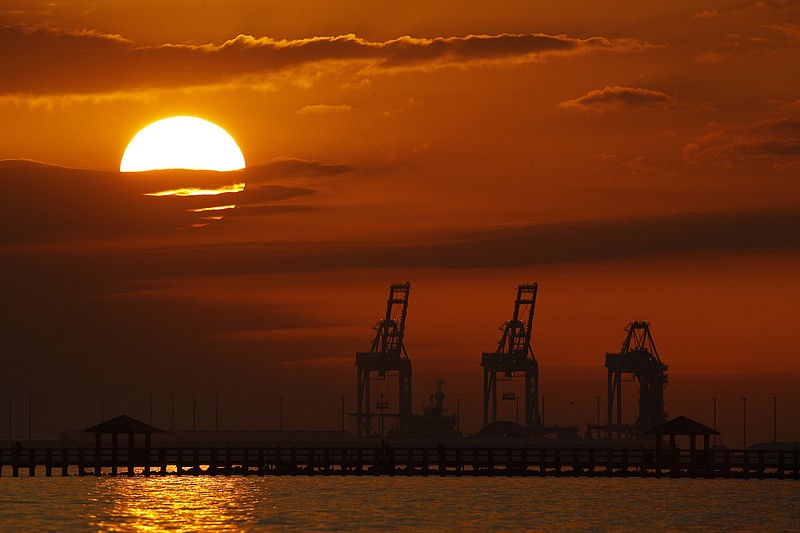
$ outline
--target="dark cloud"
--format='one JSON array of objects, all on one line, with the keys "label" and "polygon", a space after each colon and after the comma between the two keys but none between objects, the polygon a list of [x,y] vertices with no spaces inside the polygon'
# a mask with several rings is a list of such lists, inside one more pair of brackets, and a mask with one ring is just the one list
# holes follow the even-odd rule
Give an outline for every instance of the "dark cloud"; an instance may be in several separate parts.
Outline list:
[{"label": "dark cloud", "polygon": [[316,243],[236,242],[238,243],[163,247],[143,255],[138,252],[120,253],[111,257],[103,252],[81,254],[79,260],[109,264],[108,268],[120,281],[192,276],[213,276],[292,272],[311,272],[350,269],[392,268],[397,269],[522,267],[578,261],[617,260],[674,253],[721,252],[743,252],[800,247],[800,212],[753,212],[749,213],[698,213],[669,215],[647,218],[517,226],[448,234],[406,243],[383,244],[354,242]]},{"label": "dark cloud", "polygon": [[[534,265],[560,262],[618,258],[678,251],[731,250],[793,246],[800,244],[800,213],[714,213],[673,215],[653,218],[519,226],[448,234],[408,243],[376,244],[337,242],[335,246],[296,243],[286,246],[270,242],[253,242],[170,248],[160,249],[142,258],[121,256],[113,271],[126,272],[129,264],[133,278],[145,272],[150,276],[225,274],[230,273],[385,267],[420,268],[434,267],[473,268]],[[303,173],[308,176],[336,175],[347,167],[297,160],[287,160],[232,173],[189,171],[159,171],[148,173],[117,173],[71,169],[17,161],[0,163],[0,194],[5,199],[0,213],[0,240],[18,243],[37,235],[82,234],[105,236],[164,234],[177,227],[188,227],[216,214],[201,208],[235,204],[237,209],[224,212],[225,218],[321,208],[292,202],[317,194],[315,186],[280,182]],[[244,192],[214,196],[154,197],[144,195],[156,184],[166,187],[179,180],[191,179],[203,185],[242,178],[249,182]],[[800,122],[776,121],[727,130],[754,132],[779,131],[789,134],[800,130]],[[750,150],[771,154],[782,153],[798,155],[800,143],[751,144]]]},{"label": "dark cloud", "polygon": [[243,192],[238,194],[235,199],[237,206],[241,205],[245,206],[256,203],[270,201],[277,201],[306,196],[310,196],[316,194],[316,189],[305,187],[289,187],[278,185],[263,185],[261,186],[255,186],[246,188]]},{"label": "dark cloud", "polygon": [[517,267],[576,261],[613,260],[679,252],[722,251],[745,251],[800,246],[800,212],[712,213],[680,214],[638,219],[531,225],[444,235],[432,242],[389,246],[357,247],[353,250],[295,257],[276,261],[276,257],[260,258],[256,247],[249,258],[254,262],[249,268],[288,270],[310,268],[471,268]]},{"label": "dark cloud", "polygon": [[247,183],[279,179],[303,177],[316,178],[337,176],[352,171],[353,166],[342,164],[335,164],[295,158],[285,158],[245,169]]},{"label": "dark cloud", "polygon": [[116,235],[151,231],[193,223],[194,215],[151,197],[143,196],[149,185],[136,182],[142,176],[132,176],[130,180],[114,179],[115,173],[53,167],[30,163],[8,163],[0,166],[0,195],[3,199],[0,215],[0,239],[4,240],[24,238],[28,236],[46,234],[92,233],[102,235]]},{"label": "dark cloud", "polygon": [[[308,185],[282,184],[281,180],[293,177],[308,177],[317,178],[345,173],[351,167],[293,159],[248,168],[242,171],[225,172],[169,170],[134,173],[107,172],[66,168],[24,160],[0,160],[0,197],[4,198],[0,212],[0,241],[19,241],[35,236],[80,234],[98,236],[125,236],[149,234],[163,234],[177,228],[189,228],[197,224],[214,223],[209,217],[234,215],[234,210],[216,211],[202,211],[215,206],[237,205],[236,215],[268,214],[292,208],[286,205],[263,205],[314,195],[318,190]],[[210,196],[174,196],[154,197],[146,194],[189,187],[211,189],[244,181],[247,185],[244,191]]]},{"label": "dark cloud", "polygon": [[800,44],[800,24],[783,22],[779,23],[775,23],[764,25],[764,28],[777,32],[785,36],[788,42],[795,44]]},{"label": "dark cloud", "polygon": [[783,164],[800,162],[800,120],[786,119],[767,119],[750,123],[727,125],[710,125],[710,132],[698,138],[692,143],[685,146],[682,152],[684,160],[691,163],[712,163],[727,166],[739,165],[752,160],[760,161],[763,159],[770,164],[775,164],[775,156]]},{"label": "dark cloud", "polygon": [[602,112],[618,110],[648,108],[662,110],[674,109],[678,104],[677,99],[660,91],[641,88],[613,86],[607,86],[602,89],[589,91],[585,96],[559,103],[559,107],[589,112]]},{"label": "dark cloud", "polygon": [[506,33],[497,35],[471,35],[464,37],[455,37],[427,39],[404,37],[390,41],[379,46],[387,53],[381,64],[388,67],[406,66],[424,63],[462,63],[471,61],[510,58],[519,58],[551,52],[574,52],[594,48],[609,48],[626,45],[600,38],[582,40],[559,36],[553,36],[542,34],[511,34]]},{"label": "dark cloud", "polygon": [[586,39],[536,34],[471,35],[464,37],[415,38],[406,36],[383,42],[368,41],[353,35],[317,37],[287,41],[241,35],[220,45],[167,44],[159,46],[140,46],[119,36],[83,31],[57,31],[50,29],[8,26],[0,28],[0,68],[4,74],[0,83],[0,94],[50,94],[73,93],[92,94],[134,89],[197,86],[223,83],[246,76],[272,72],[311,63],[330,61],[362,61],[377,68],[428,67],[484,61],[528,61],[541,54],[583,53],[594,50],[623,50],[640,49],[648,45],[635,40],[594,38]]}]

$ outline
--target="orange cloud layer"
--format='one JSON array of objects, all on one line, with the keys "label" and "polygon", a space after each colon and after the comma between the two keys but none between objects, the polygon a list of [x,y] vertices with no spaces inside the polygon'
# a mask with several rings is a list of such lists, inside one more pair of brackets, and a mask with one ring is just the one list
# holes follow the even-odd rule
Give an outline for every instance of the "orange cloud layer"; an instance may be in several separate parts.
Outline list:
[{"label": "orange cloud layer", "polygon": [[0,86],[0,94],[32,93],[41,94],[80,93],[89,94],[111,92],[122,89],[180,87],[221,83],[245,76],[271,72],[317,62],[360,62],[381,69],[404,68],[429,68],[489,61],[530,61],[542,55],[584,53],[596,50],[640,50],[648,45],[632,39],[608,39],[600,37],[579,39],[563,35],[527,34],[470,35],[462,37],[417,38],[406,36],[382,42],[371,41],[352,35],[285,40],[240,35],[221,44],[166,44],[158,46],[140,46],[120,36],[87,31],[58,31],[50,29],[7,26],[0,29],[0,47],[5,51],[0,58],[0,67],[6,74]]}]

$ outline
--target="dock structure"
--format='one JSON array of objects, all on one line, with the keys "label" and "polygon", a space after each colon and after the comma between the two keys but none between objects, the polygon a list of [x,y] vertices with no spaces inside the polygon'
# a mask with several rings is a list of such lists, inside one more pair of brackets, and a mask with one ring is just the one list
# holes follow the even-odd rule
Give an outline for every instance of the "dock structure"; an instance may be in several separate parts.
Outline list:
[{"label": "dock structure", "polygon": [[146,449],[78,448],[23,448],[19,446],[0,449],[0,475],[57,476],[145,476],[250,475],[259,476],[288,475],[489,476],[674,477],[707,478],[762,478],[800,479],[800,450],[669,450],[614,448],[545,448],[520,445],[504,447],[471,447],[466,445],[397,447],[386,445],[371,447],[199,447],[162,447]]}]

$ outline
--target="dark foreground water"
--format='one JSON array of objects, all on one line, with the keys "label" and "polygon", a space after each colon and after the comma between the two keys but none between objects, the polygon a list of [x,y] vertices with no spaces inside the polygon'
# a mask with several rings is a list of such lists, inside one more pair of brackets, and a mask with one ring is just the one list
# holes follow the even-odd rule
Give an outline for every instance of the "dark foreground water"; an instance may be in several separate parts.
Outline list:
[{"label": "dark foreground water", "polygon": [[218,477],[114,478],[73,477],[65,478],[0,478],[0,531],[96,531],[301,530],[453,530],[665,530],[786,531],[800,529],[800,484],[796,481],[764,480],[717,480],[545,478],[395,478],[317,477],[222,478]]}]

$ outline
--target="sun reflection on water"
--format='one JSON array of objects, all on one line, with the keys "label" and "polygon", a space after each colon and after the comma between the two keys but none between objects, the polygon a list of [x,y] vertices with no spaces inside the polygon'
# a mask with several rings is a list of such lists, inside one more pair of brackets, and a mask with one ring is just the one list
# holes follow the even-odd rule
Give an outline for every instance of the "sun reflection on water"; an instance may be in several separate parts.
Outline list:
[{"label": "sun reflection on water", "polygon": [[259,500],[264,496],[263,488],[240,478],[202,477],[170,478],[152,478],[148,480],[123,478],[106,479],[92,487],[87,499],[99,505],[90,506],[94,511],[87,516],[87,523],[96,530],[157,531],[210,531],[240,530],[245,525],[254,521]]},{"label": "sun reflection on water", "polygon": [[446,531],[526,530],[635,531],[643,530],[795,531],[800,520],[800,494],[793,480],[770,480],[583,478],[362,477],[288,476],[278,477],[234,476],[72,477],[62,478],[28,478],[4,479],[0,486],[0,531],[226,531],[237,530]]}]

